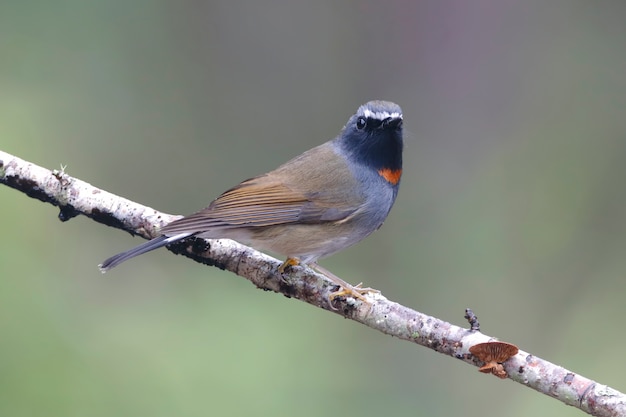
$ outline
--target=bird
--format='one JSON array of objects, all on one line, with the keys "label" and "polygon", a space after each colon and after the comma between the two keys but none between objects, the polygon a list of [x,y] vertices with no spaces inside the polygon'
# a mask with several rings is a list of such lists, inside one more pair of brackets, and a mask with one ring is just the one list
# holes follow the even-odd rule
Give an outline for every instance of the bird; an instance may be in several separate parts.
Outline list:
[{"label": "bird", "polygon": [[330,302],[339,297],[351,297],[366,301],[364,294],[379,291],[358,284],[353,286],[319,265],[318,260],[329,256],[357,243],[379,228],[386,219],[397,197],[402,173],[403,129],[403,113],[399,105],[389,101],[373,100],[360,106],[335,138],[300,154],[272,171],[246,180],[222,193],[204,209],[171,222],[160,229],[157,237],[131,249],[108,258],[98,266],[103,273],[134,257],[192,236],[207,239],[228,238],[261,250],[286,256],[286,260],[277,269],[282,274],[289,266],[306,265],[316,270],[340,288],[330,294]]}]

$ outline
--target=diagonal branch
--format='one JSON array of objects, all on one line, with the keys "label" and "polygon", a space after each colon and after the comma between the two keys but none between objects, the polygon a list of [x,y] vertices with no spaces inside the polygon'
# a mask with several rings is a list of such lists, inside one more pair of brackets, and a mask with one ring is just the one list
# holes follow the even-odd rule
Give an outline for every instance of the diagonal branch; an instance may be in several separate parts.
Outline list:
[{"label": "diagonal branch", "polygon": [[[259,288],[283,294],[345,317],[392,336],[418,344],[478,367],[483,363],[469,352],[470,346],[493,339],[477,331],[465,329],[426,315],[391,301],[379,294],[367,294],[370,305],[351,299],[337,299],[331,307],[328,301],[330,293],[337,288],[323,276],[307,268],[295,267],[285,276],[277,272],[278,260],[231,240],[208,240],[192,238],[167,247],[173,252],[234,273],[247,279]],[[66,221],[80,214],[90,217],[97,222],[148,238],[156,236],[158,228],[178,217],[165,214],[102,190],[58,170],[51,171],[0,151],[0,182],[29,196],[59,207],[59,220]],[[520,350],[518,354],[506,361],[503,366],[508,378],[596,416],[611,416],[626,415],[626,395],[568,370]]]}]

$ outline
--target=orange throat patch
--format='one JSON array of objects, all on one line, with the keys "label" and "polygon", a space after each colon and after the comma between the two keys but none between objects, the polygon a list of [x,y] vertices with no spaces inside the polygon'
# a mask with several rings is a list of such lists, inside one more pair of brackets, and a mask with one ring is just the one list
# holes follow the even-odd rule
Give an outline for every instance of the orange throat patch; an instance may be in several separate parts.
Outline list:
[{"label": "orange throat patch", "polygon": [[395,170],[387,168],[383,168],[378,170],[379,175],[385,179],[386,181],[395,186],[399,183],[401,177],[402,171],[401,169],[397,169]]}]

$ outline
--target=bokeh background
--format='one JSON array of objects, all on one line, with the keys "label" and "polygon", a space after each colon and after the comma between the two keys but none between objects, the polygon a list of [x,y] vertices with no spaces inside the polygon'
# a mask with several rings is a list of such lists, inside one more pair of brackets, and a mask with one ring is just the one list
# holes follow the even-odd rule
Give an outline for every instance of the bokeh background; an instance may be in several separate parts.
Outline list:
[{"label": "bokeh background", "polygon": [[[397,203],[384,227],[362,243],[321,263],[345,279],[379,288],[389,298],[462,326],[464,307],[474,308],[485,332],[621,391],[626,390],[624,352],[626,302],[626,6],[624,2],[552,1],[323,1],[309,2],[94,1],[4,2],[0,7],[0,149],[52,169],[67,165],[67,173],[110,191],[167,212],[185,214],[201,208],[222,191],[334,136],[358,106],[369,99],[389,99],[403,105],[406,129],[405,174]],[[54,208],[0,186],[0,416],[24,416],[389,415],[476,416],[581,415],[576,410],[512,382],[482,375],[470,366],[276,294],[260,292],[242,278],[158,250],[102,276],[95,266],[106,257],[141,241],[81,217],[61,224]]]}]

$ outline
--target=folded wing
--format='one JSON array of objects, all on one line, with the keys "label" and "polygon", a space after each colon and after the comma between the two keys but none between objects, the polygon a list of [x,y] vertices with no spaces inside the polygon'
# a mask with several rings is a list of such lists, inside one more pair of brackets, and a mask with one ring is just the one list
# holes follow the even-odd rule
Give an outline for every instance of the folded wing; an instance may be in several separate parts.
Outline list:
[{"label": "folded wing", "polygon": [[225,192],[206,208],[198,212],[173,222],[162,228],[161,233],[169,236],[181,233],[197,233],[214,229],[223,229],[243,227],[260,227],[292,223],[297,222],[302,223],[330,221],[340,221],[351,215],[356,209],[348,208],[345,202],[327,198],[320,198],[320,192],[316,193],[314,203],[312,196],[295,190],[275,179],[270,174],[250,179]]}]

